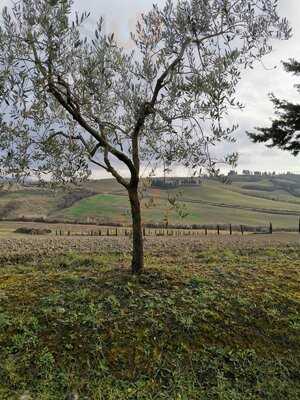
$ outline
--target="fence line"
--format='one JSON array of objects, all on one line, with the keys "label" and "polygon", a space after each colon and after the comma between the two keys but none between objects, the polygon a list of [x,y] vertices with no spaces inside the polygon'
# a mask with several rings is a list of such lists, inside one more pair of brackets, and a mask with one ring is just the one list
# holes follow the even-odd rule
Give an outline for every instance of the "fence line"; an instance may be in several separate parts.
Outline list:
[{"label": "fence line", "polygon": [[[256,230],[251,227],[244,225],[236,226],[232,224],[226,225],[227,226],[218,224],[214,227],[203,226],[202,228],[196,229],[188,228],[184,229],[180,228],[151,228],[143,227],[143,237],[151,236],[162,237],[194,236],[204,235],[207,236],[209,233],[218,235],[225,234],[233,235],[234,232],[243,236],[247,233],[273,234],[274,232],[273,223],[271,222],[266,228],[261,227],[256,229]],[[104,236],[111,237],[128,237],[132,235],[132,228],[116,227],[110,228],[101,228],[96,230],[84,231],[85,232],[76,231],[72,232],[69,228],[66,232],[62,229],[55,229],[55,236],[83,236],[100,237]],[[300,235],[300,217],[299,219],[298,232]]]}]

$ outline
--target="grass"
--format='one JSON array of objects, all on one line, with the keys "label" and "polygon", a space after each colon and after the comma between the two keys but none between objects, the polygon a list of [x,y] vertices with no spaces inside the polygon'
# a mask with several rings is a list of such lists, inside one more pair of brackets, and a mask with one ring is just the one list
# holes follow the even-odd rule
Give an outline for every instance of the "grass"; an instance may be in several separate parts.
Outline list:
[{"label": "grass", "polygon": [[[226,224],[230,223],[235,224],[258,225],[268,225],[271,220],[277,228],[298,227],[298,217],[291,215],[271,214],[267,212],[262,213],[249,210],[245,210],[233,207],[231,208],[218,207],[203,203],[189,203],[188,201],[187,206],[188,217],[182,219],[173,211],[169,213],[169,222],[173,224]],[[87,199],[83,200],[68,209],[62,211],[58,215],[68,218],[82,219],[90,217],[95,217],[107,223],[110,221],[124,223],[130,223],[129,204],[126,197],[117,195],[100,194]],[[168,207],[167,203],[163,200],[157,199],[154,207],[150,208],[143,207],[143,218],[145,222],[156,222],[163,223],[165,214]],[[196,192],[191,199],[196,199]],[[162,192],[162,196],[167,195]],[[231,195],[238,197],[234,194]]]},{"label": "grass", "polygon": [[6,205],[10,203],[14,203],[16,208],[12,213],[12,215],[17,215],[20,217],[24,215],[28,217],[33,217],[46,216],[56,205],[56,200],[54,196],[50,191],[42,190],[20,190],[13,192],[9,192],[3,193],[0,197],[0,210]]},{"label": "grass", "polygon": [[[300,198],[285,190],[282,186],[282,178],[259,177],[253,182],[246,180],[254,177],[238,177],[231,185],[225,185],[213,180],[206,181],[202,186],[179,188],[182,192],[182,198],[187,204],[188,217],[183,220],[174,212],[169,212],[169,222],[175,224],[223,224],[268,225],[271,220],[276,228],[297,228],[300,211]],[[88,181],[84,186],[84,190],[88,189],[98,193],[97,195],[77,202],[70,208],[60,209],[59,205],[65,193],[58,191],[55,195],[53,193],[27,189],[22,191],[4,193],[0,197],[0,211],[9,202],[15,206],[12,210],[7,212],[7,217],[26,216],[32,217],[45,216],[64,219],[74,219],[85,221],[92,218],[96,218],[103,223],[115,222],[124,223],[130,222],[128,200],[122,187],[112,180]],[[163,223],[167,206],[164,199],[167,195],[167,191],[161,190],[151,190],[151,194],[156,196],[157,207],[153,208],[144,207],[143,212],[144,222]],[[287,183],[291,185],[296,193],[300,181],[294,182],[285,177]],[[253,191],[242,187],[246,185],[253,185]],[[271,192],[267,190],[272,186],[277,190]],[[285,215],[287,210],[293,215]],[[258,187],[266,190],[254,190]],[[275,183],[276,187],[272,182],[275,178]]]},{"label": "grass", "polygon": [[146,251],[146,272],[135,278],[128,272],[129,259],[127,253],[111,250],[92,255],[80,255],[76,253],[6,266],[0,268],[0,399],[17,399],[26,394],[33,399],[52,400],[64,399],[69,393],[78,394],[79,399],[108,400],[159,400],[204,400],[217,399],[227,400],[287,399],[294,400],[300,396],[300,314],[299,269],[300,247],[296,245],[283,246],[204,248],[195,242],[192,247],[187,241],[182,249],[158,243]]},{"label": "grass", "polygon": [[[187,210],[189,214],[183,221],[175,212],[169,212],[169,222],[175,224],[185,223],[190,224],[226,224],[268,225],[271,220],[277,228],[297,228],[298,224],[297,214],[300,213],[300,200],[296,197],[284,192],[280,197],[283,201],[272,200],[279,197],[279,192],[270,192],[246,190],[240,187],[240,182],[228,186],[214,181],[205,182],[202,187],[182,188],[182,198],[187,201]],[[102,194],[80,201],[70,208],[62,211],[59,215],[69,218],[79,218],[97,217],[104,221],[125,222],[130,222],[128,201],[124,193],[117,192],[118,185],[109,180],[104,184]],[[156,207],[143,209],[144,222],[163,222],[167,203],[163,200],[167,195],[167,191],[161,190],[152,190],[150,194],[156,197]],[[225,204],[244,207],[249,209],[219,207],[218,204]],[[101,181],[93,184],[93,190],[101,191]],[[295,213],[295,215],[286,215],[280,214],[284,209]],[[272,184],[264,178],[260,185],[265,186]],[[259,212],[255,209],[261,209],[265,212]],[[110,194],[103,192],[111,190]]]},{"label": "grass", "polygon": [[109,194],[101,194],[82,200],[78,202],[73,206],[63,212],[62,214],[67,217],[72,217],[76,219],[84,217],[97,217],[104,220],[115,220],[117,216],[117,218],[123,222],[127,220],[126,213],[129,208],[129,202],[125,196],[121,196]]},{"label": "grass", "polygon": [[203,201],[212,202],[219,204],[229,204],[253,208],[276,210],[281,210],[300,211],[300,205],[292,203],[288,204],[285,202],[271,200],[258,197],[250,196],[235,185],[225,185],[218,182],[208,181],[199,187],[184,188],[183,197],[189,199],[196,200],[198,199]]}]

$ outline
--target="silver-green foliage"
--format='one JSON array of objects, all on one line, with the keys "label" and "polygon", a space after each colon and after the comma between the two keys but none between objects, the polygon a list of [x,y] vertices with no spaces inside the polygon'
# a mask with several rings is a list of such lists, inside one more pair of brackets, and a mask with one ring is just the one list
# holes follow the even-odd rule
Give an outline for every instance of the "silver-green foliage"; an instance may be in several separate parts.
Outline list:
[{"label": "silver-green foliage", "polygon": [[[40,176],[51,176],[58,180],[84,179],[88,174],[90,161],[110,172],[123,186],[138,185],[141,162],[158,163],[161,159],[168,164],[179,163],[192,168],[203,166],[213,169],[215,165],[209,151],[210,146],[225,140],[231,140],[236,126],[224,126],[222,122],[230,107],[242,107],[234,94],[243,68],[252,67],[253,63],[271,51],[270,38],[287,39],[290,35],[289,23],[277,15],[277,0],[180,0],[176,2],[168,0],[162,9],[156,6],[142,17],[132,38],[134,50],[128,50],[119,45],[113,34],[105,34],[101,18],[92,37],[85,37],[82,28],[88,18],[89,13],[73,14],[73,0],[22,0],[15,3],[11,9],[3,8],[0,33],[0,92],[1,110],[0,163],[1,173],[22,176],[33,172]],[[130,183],[120,172],[120,164],[130,172]]]}]

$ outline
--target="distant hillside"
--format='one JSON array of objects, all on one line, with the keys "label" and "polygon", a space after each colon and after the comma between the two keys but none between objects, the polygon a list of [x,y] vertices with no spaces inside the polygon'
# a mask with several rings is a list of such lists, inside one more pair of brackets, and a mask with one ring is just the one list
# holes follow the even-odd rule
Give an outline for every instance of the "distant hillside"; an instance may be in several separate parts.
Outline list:
[{"label": "distant hillside", "polygon": [[[167,213],[169,222],[175,224],[226,224],[265,225],[272,221],[275,227],[284,228],[297,227],[300,214],[300,175],[264,176],[254,176],[238,175],[230,178],[231,184],[224,184],[215,179],[204,179],[201,185],[191,186],[180,186],[173,189],[153,188],[148,190],[143,201],[143,217],[145,222],[162,223]],[[130,219],[129,206],[125,190],[113,180],[87,181],[82,187],[68,192],[62,191],[56,192],[35,187],[19,188],[0,191],[0,218],[19,218],[23,216],[31,218],[38,217],[73,220],[84,222],[94,220],[98,222],[108,223],[112,222],[129,223]],[[180,199],[186,204],[188,215],[183,221],[174,211],[168,210],[167,196],[181,192]],[[154,198],[154,205],[150,206],[150,198]]]}]

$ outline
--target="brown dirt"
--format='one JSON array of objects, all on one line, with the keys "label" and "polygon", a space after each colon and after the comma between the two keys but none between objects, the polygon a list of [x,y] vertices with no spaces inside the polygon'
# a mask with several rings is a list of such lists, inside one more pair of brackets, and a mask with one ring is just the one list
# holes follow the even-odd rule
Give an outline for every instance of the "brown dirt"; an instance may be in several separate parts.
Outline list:
[{"label": "brown dirt", "polygon": [[[130,238],[120,237],[56,237],[52,236],[46,237],[21,237],[0,238],[0,262],[2,265],[7,262],[19,260],[24,261],[37,258],[65,254],[71,251],[80,253],[89,254],[129,253],[131,249],[131,242]],[[162,253],[165,256],[174,256],[183,257],[188,254],[203,249],[227,249],[258,249],[282,247],[292,246],[300,246],[300,235],[291,233],[276,233],[272,235],[259,235],[251,234],[243,236],[236,234],[231,236],[211,234],[207,236],[201,235],[194,237],[145,237],[145,248],[146,254],[157,256]]]}]

